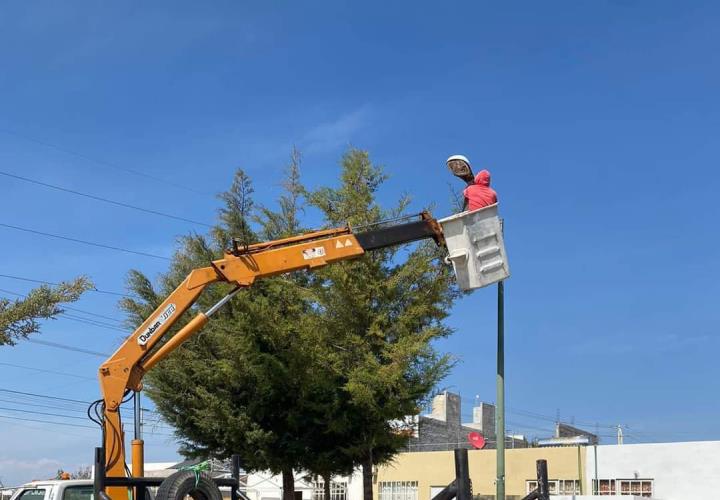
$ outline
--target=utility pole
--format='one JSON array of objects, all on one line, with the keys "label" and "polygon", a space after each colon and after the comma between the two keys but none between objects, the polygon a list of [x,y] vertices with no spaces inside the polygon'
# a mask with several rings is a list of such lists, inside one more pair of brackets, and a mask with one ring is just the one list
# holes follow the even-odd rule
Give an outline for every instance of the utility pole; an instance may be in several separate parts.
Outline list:
[{"label": "utility pole", "polygon": [[496,461],[496,500],[505,500],[505,405],[504,398],[505,394],[504,379],[504,282],[500,281],[497,288],[498,292],[497,307],[498,307],[497,320],[497,389],[496,434],[497,438]]}]

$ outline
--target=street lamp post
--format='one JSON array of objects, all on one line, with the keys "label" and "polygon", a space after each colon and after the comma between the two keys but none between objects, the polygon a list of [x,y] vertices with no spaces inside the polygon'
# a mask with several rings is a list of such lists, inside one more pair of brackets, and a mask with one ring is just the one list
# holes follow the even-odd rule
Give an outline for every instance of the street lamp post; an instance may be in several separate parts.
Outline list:
[{"label": "street lamp post", "polygon": [[[496,500],[505,500],[505,397],[504,374],[504,282],[499,280],[497,289],[498,293],[497,305],[498,309],[497,316],[497,348],[496,405]],[[451,173],[469,185],[473,182],[474,175],[468,158],[462,155],[452,155],[445,161]],[[499,228],[502,232],[502,219]]]},{"label": "street lamp post", "polygon": [[496,388],[497,393],[496,397],[497,401],[496,418],[496,500],[505,500],[505,405],[504,400],[505,396],[504,377],[504,281],[499,281],[497,289],[498,293],[497,304],[498,309],[497,314],[497,365]]}]

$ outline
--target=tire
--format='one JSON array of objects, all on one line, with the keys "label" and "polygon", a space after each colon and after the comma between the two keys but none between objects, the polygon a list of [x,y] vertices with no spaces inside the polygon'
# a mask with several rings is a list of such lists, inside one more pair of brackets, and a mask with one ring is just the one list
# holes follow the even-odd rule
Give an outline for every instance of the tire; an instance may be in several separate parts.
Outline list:
[{"label": "tire", "polygon": [[199,481],[196,481],[196,475],[194,471],[188,470],[181,470],[171,475],[164,480],[159,487],[155,496],[155,500],[183,500],[188,496],[195,500],[222,500],[221,492],[209,475],[203,472],[199,473]]}]

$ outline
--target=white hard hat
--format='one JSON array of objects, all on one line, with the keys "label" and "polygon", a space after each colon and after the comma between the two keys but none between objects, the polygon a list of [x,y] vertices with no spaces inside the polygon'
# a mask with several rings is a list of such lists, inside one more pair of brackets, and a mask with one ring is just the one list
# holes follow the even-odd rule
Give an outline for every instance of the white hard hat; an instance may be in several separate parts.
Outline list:
[{"label": "white hard hat", "polygon": [[463,155],[451,155],[446,161],[446,163],[450,164],[449,163],[454,160],[459,160],[464,161],[470,167],[470,163],[467,157]]}]

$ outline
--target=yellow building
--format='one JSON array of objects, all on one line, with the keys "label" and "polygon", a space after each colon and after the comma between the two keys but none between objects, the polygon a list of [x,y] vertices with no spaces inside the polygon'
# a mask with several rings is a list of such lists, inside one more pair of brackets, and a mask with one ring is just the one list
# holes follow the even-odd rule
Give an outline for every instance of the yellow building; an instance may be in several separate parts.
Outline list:
[{"label": "yellow building", "polygon": [[[419,500],[429,500],[455,478],[454,451],[400,453],[391,463],[378,468],[375,484],[376,489],[374,498],[400,500],[410,499]],[[527,494],[528,488],[533,489],[536,476],[536,460],[541,459],[547,460],[551,490],[555,490],[559,493],[579,493],[590,494],[589,487],[584,476],[585,466],[585,449],[576,447],[553,447],[543,448],[506,449],[506,496],[521,498]],[[496,457],[496,450],[470,450],[468,454],[470,477],[475,495],[486,495],[491,497],[495,495]]]}]

